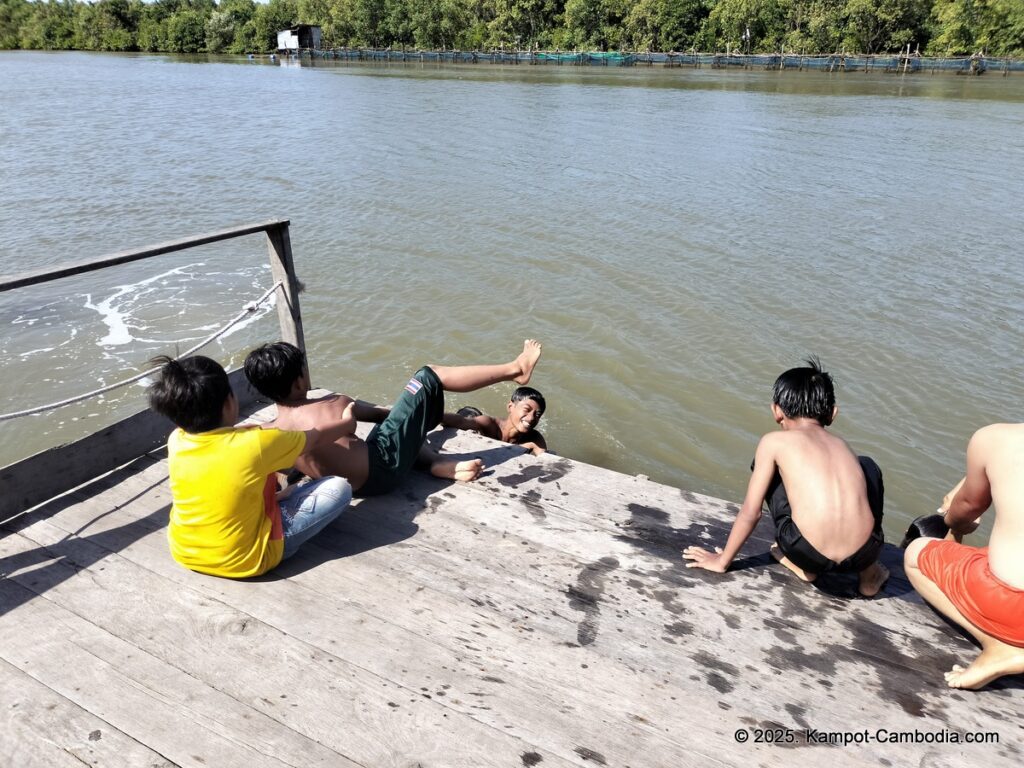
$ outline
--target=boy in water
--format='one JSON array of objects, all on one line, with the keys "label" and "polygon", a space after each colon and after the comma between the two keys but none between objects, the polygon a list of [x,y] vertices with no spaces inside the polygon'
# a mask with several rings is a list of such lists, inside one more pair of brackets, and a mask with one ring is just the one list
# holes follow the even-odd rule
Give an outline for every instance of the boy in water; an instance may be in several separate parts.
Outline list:
[{"label": "boy in water", "polygon": [[441,423],[446,427],[476,431],[490,438],[512,444],[520,445],[536,456],[546,452],[547,446],[544,437],[536,428],[546,409],[546,403],[542,394],[536,389],[526,386],[520,386],[513,393],[507,406],[508,418],[497,418],[484,414],[476,408],[467,407],[454,414],[445,413]]},{"label": "boy in water", "polygon": [[765,501],[776,525],[776,543],[771,549],[772,555],[804,581],[813,581],[819,574],[830,571],[859,573],[859,594],[872,598],[882,587],[890,574],[877,560],[884,543],[882,528],[883,485],[880,468],[868,457],[857,457],[843,440],[825,430],[838,413],[832,379],[813,358],[807,366],[786,371],[775,381],[771,411],[782,431],[766,434],[758,445],[746,496],[723,551],[710,552],[694,545],[683,550],[687,565],[724,573],[759,522]]},{"label": "boy in water", "polygon": [[208,357],[198,356],[177,360],[165,357],[153,361],[162,364],[158,380],[147,389],[151,409],[169,418],[177,426],[168,439],[169,480],[173,500],[168,531],[171,554],[182,566],[199,572],[233,578],[262,575],[296,552],[299,546],[339,516],[352,498],[351,486],[341,477],[324,477],[293,492],[277,494],[275,471],[290,467],[301,457],[350,432],[355,423],[351,406],[308,430],[291,432],[270,428],[235,428],[240,409],[223,367]]},{"label": "boy in water", "polygon": [[[938,611],[970,633],[980,643],[982,651],[966,669],[958,664],[944,674],[949,687],[978,690],[1001,676],[1024,673],[1024,497],[1024,424],[994,424],[978,430],[967,445],[967,475],[943,502],[944,522],[951,529],[947,539],[919,538],[908,544],[904,559],[907,576],[918,593]],[[980,517],[993,503],[997,512],[987,548],[975,548],[959,543],[961,538],[977,529]]]},{"label": "boy in water", "polygon": [[254,387],[278,405],[276,427],[289,430],[306,430],[334,421],[350,407],[356,419],[379,422],[364,441],[355,436],[355,426],[347,433],[301,457],[295,464],[298,469],[313,478],[334,474],[346,477],[358,496],[372,496],[390,492],[401,482],[418,459],[429,465],[431,473],[438,477],[466,482],[476,479],[484,467],[480,459],[457,462],[444,460],[424,443],[428,432],[440,423],[444,414],[444,391],[468,392],[511,379],[524,386],[528,382],[543,350],[541,343],[528,338],[518,357],[506,364],[471,366],[428,366],[421,368],[405,386],[398,400],[390,410],[339,395],[307,400],[310,382],[304,354],[293,345],[283,342],[265,345],[249,353],[244,365],[246,375]]}]

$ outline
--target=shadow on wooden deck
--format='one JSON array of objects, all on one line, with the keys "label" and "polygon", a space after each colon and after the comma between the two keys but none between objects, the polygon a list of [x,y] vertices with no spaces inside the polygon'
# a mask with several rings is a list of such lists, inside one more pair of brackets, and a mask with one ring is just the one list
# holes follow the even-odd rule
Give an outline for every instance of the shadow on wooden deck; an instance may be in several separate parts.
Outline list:
[{"label": "shadow on wooden deck", "polygon": [[[477,483],[455,486],[420,473],[390,496],[359,501],[293,559],[264,578],[238,582],[192,574],[173,563],[167,551],[165,525],[170,502],[163,459],[149,457],[3,525],[0,546],[0,680],[6,717],[0,741],[0,765],[383,766],[580,766],[779,765],[795,760],[842,765],[1019,765],[1024,703],[1020,677],[1005,680],[980,693],[949,691],[941,672],[975,654],[973,646],[920,602],[903,576],[900,551],[889,545],[883,557],[893,576],[878,600],[854,599],[853,577],[832,577],[812,586],[798,582],[769,557],[770,521],[764,520],[733,569],[722,576],[683,567],[679,552],[686,544],[724,542],[737,505],[548,455],[537,458],[471,434],[442,433],[446,452],[482,456],[490,469]],[[968,733],[996,733],[999,743],[962,744]],[[871,739],[842,746],[817,743],[825,736]]]}]

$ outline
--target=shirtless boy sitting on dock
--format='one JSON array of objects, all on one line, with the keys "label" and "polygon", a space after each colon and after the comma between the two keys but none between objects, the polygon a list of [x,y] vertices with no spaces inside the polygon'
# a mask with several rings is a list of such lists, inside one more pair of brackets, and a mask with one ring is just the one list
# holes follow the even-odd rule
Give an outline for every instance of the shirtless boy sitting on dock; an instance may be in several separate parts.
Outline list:
[{"label": "shirtless boy sitting on dock", "polygon": [[475,431],[493,439],[507,443],[520,445],[536,456],[546,452],[548,446],[543,436],[536,428],[546,409],[546,403],[542,394],[536,389],[526,386],[520,386],[513,393],[507,406],[508,418],[497,418],[484,414],[475,408],[465,408],[456,413],[445,413],[442,422],[445,427]]},{"label": "shirtless boy sitting on dock", "polygon": [[789,369],[775,381],[771,411],[782,431],[766,434],[758,445],[747,494],[724,548],[711,552],[693,545],[683,551],[688,567],[698,567],[720,573],[725,572],[760,520],[763,505],[766,501],[776,528],[776,544],[771,547],[772,555],[804,581],[813,581],[819,574],[830,571],[859,573],[859,594],[871,598],[879,592],[890,573],[877,561],[884,543],[882,528],[883,485],[880,468],[868,457],[857,457],[843,440],[825,430],[838,413],[832,380],[816,359],[810,359],[807,367]]},{"label": "shirtless boy sitting on dock", "polygon": [[[917,538],[908,545],[904,559],[907,576],[918,593],[938,611],[970,633],[981,644],[981,652],[966,669],[958,664],[944,674],[949,687],[978,690],[1001,676],[1024,673],[1024,486],[1024,424],[994,424],[976,431],[967,447],[967,474],[944,505],[944,522],[951,529],[947,539]],[[959,539],[978,528],[979,518],[992,504],[997,512],[987,548],[964,546]]]},{"label": "shirtless boy sitting on dock", "polygon": [[312,478],[338,474],[348,480],[357,496],[370,496],[388,493],[398,485],[418,460],[429,464],[431,473],[438,477],[466,482],[476,479],[484,467],[480,459],[457,462],[444,460],[424,443],[428,432],[440,423],[444,413],[444,391],[468,392],[505,381],[527,384],[543,350],[539,341],[529,339],[524,342],[523,351],[512,361],[504,364],[471,366],[425,366],[413,375],[390,410],[339,395],[307,400],[310,382],[305,356],[298,348],[285,342],[264,345],[249,354],[244,365],[246,375],[254,387],[277,404],[278,414],[273,426],[289,430],[311,429],[322,423],[335,421],[351,403],[356,419],[378,422],[365,441],[355,436],[354,424],[350,433],[298,459],[295,466]]}]

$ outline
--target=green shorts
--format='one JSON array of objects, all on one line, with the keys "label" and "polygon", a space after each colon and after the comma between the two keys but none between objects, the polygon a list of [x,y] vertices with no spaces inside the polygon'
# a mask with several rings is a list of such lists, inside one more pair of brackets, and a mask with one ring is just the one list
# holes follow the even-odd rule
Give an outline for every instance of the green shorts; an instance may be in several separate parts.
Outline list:
[{"label": "green shorts", "polygon": [[368,452],[369,470],[367,480],[354,494],[358,497],[374,496],[390,492],[408,475],[415,463],[429,431],[440,423],[444,412],[444,391],[441,381],[432,369],[425,366],[419,370],[404,388],[400,396],[391,409],[389,416],[372,430],[366,441]]}]

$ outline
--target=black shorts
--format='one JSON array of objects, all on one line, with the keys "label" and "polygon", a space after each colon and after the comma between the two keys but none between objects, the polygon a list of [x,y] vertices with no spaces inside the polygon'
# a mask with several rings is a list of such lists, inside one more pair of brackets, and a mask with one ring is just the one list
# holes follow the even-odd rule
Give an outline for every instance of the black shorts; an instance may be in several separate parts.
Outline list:
[{"label": "black shorts", "polygon": [[817,574],[833,571],[842,573],[861,572],[877,560],[884,545],[882,523],[884,488],[881,470],[873,460],[865,456],[860,456],[859,461],[865,476],[868,501],[874,520],[874,528],[865,544],[853,554],[840,562],[832,561],[820,553],[805,540],[791,517],[791,510],[787,494],[780,475],[777,470],[770,484],[765,499],[774,522],[777,542],[782,553],[798,567],[810,573]]},{"label": "black shorts", "polygon": [[410,380],[393,406],[387,418],[373,429],[367,439],[369,470],[366,482],[353,494],[359,497],[380,495],[390,492],[406,477],[414,465],[428,433],[441,422],[444,411],[444,391],[441,381],[430,367],[422,367]]}]

